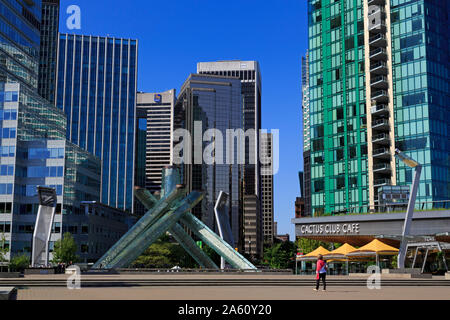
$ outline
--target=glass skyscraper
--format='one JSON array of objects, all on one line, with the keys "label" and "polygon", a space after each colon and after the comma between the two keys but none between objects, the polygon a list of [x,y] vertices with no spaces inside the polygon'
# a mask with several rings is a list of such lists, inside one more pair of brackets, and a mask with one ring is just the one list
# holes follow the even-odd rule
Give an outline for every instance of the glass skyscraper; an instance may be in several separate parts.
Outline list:
[{"label": "glass skyscraper", "polygon": [[38,89],[40,95],[50,102],[54,103],[54,98],[56,75],[56,60],[58,40],[60,4],[60,0],[42,0],[42,15],[40,33],[41,33],[40,54],[39,76]]},{"label": "glass skyscraper", "polygon": [[[449,64],[448,29],[449,5],[447,1],[422,0],[413,1],[399,0],[308,0],[309,28],[309,109],[310,131],[311,152],[310,157],[312,214],[316,216],[324,214],[378,210],[378,197],[382,187],[394,185],[404,186],[411,184],[413,171],[395,158],[395,148],[400,149],[424,166],[417,201],[426,202],[450,199],[450,147],[449,142],[450,110],[444,106],[449,100]],[[433,207],[432,203],[425,203],[424,207]]]},{"label": "glass skyscraper", "polygon": [[[194,208],[193,213],[212,229],[216,230],[214,207],[221,191],[228,193],[228,207],[230,219],[230,224],[236,245],[242,238],[241,193],[241,165],[237,163],[237,155],[238,149],[234,147],[235,164],[226,164],[226,158],[227,152],[225,139],[228,130],[243,129],[242,114],[241,81],[237,78],[209,75],[191,74],[182,87],[176,102],[174,114],[175,120],[174,129],[183,128],[190,132],[194,142],[196,135],[202,137],[209,129],[217,129],[222,133],[223,137],[222,153],[225,159],[216,158],[217,152],[214,153],[214,164],[198,163],[193,156],[191,164],[184,164],[183,175],[184,182],[189,191],[194,190],[205,191],[205,196],[202,202]],[[202,123],[201,132],[196,132],[195,122]],[[212,143],[202,142],[200,146],[203,150]],[[219,137],[213,136],[210,140],[219,141]],[[220,149],[220,143],[215,147]],[[181,156],[173,154],[174,158]]]},{"label": "glass skyscraper", "polygon": [[101,202],[112,207],[133,211],[135,132],[137,73],[137,40],[65,34],[60,34],[57,71],[56,98],[56,106],[65,112],[68,120],[67,131],[67,139],[100,158],[102,163],[101,188]]}]

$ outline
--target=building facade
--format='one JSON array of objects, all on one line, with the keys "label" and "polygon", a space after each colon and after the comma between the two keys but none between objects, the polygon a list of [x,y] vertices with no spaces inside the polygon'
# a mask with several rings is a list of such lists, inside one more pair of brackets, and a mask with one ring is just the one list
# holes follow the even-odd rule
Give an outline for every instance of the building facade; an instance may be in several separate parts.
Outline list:
[{"label": "building facade", "polygon": [[314,216],[336,213],[377,211],[379,205],[378,192],[380,187],[392,185],[411,185],[413,171],[395,158],[395,148],[400,149],[423,165],[424,169],[419,189],[418,201],[432,207],[432,203],[425,202],[450,199],[449,180],[449,145],[444,133],[449,129],[449,110],[443,107],[443,101],[449,97],[448,78],[448,47],[442,44],[448,42],[448,24],[442,22],[448,19],[448,2],[427,1],[379,0],[358,0],[337,2],[326,0],[309,0],[308,4],[309,26],[309,111],[311,149],[309,158],[311,171],[311,211]]},{"label": "building facade", "polygon": [[[137,161],[145,162],[144,171],[136,172],[136,177],[143,175],[143,178],[136,178],[144,183],[141,186],[146,188],[152,192],[160,191],[162,180],[162,169],[172,165],[172,148],[174,116],[174,108],[176,97],[175,89],[160,93],[137,93],[137,120],[138,130],[144,130],[146,135],[138,134],[137,139],[137,145],[144,146],[136,152],[140,157]],[[146,139],[141,142],[141,137]]]},{"label": "building facade", "polygon": [[274,236],[274,186],[273,163],[272,161],[273,157],[273,136],[269,133],[264,133],[261,137],[261,154],[265,155],[265,159],[270,159],[269,163],[265,163],[261,166],[262,198],[261,204],[262,206],[262,219],[263,227],[264,243],[273,244]]},{"label": "building facade", "polygon": [[47,100],[54,103],[54,95],[56,83],[56,66],[59,25],[60,0],[44,0],[42,3],[42,12],[40,33],[41,37],[40,46],[40,56],[39,73],[38,90],[40,95]]},{"label": "building facade", "polygon": [[[242,197],[245,195],[256,195],[260,203],[262,199],[261,184],[261,168],[259,159],[260,149],[260,140],[259,133],[261,129],[262,119],[261,115],[262,111],[261,105],[262,97],[262,79],[260,67],[258,61],[247,61],[234,60],[230,61],[202,62],[197,64],[197,72],[200,74],[209,74],[221,76],[238,77],[241,82],[243,105],[243,127],[244,131],[251,130],[255,130],[255,145],[251,146],[248,140],[245,143],[245,164],[243,168],[243,190]],[[246,200],[242,198],[244,214],[247,218],[253,216],[254,204],[248,199],[254,199],[250,197]],[[259,224],[262,228],[262,212],[258,212],[252,224]],[[249,204],[248,210],[250,210],[249,214],[244,213],[247,209],[246,204]],[[261,202],[256,208],[262,208]],[[263,234],[263,229],[257,233]],[[262,243],[257,245],[262,248]]]},{"label": "building facade", "polygon": [[[182,86],[176,102],[174,128],[176,130],[181,128],[187,130],[192,138],[192,150],[188,147],[184,150],[182,156],[178,146],[183,138],[174,136],[174,164],[179,164],[177,158],[183,157],[183,180],[188,190],[200,190],[205,192],[205,196],[202,202],[194,208],[193,213],[213,230],[217,231],[214,211],[214,207],[221,191],[225,192],[229,195],[227,207],[229,211],[230,223],[235,243],[242,245],[242,222],[241,183],[242,179],[241,166],[238,162],[238,148],[234,148],[231,156],[235,159],[234,164],[227,164],[225,155],[228,159],[226,140],[228,130],[243,129],[242,116],[241,83],[238,78],[210,75],[191,74]],[[216,152],[206,152],[213,144]],[[204,152],[210,156],[208,159],[203,158]],[[220,136],[224,137],[220,147]],[[218,157],[221,153],[224,157]],[[215,129],[219,131],[211,131]]]},{"label": "building facade", "polygon": [[66,34],[60,34],[57,65],[57,80],[55,98],[57,107],[66,113],[68,121],[66,138],[70,141],[100,158],[102,164],[101,187],[101,202],[112,207],[132,211],[134,199],[133,194],[134,183],[136,95],[137,79],[137,56],[138,44],[136,40]]}]

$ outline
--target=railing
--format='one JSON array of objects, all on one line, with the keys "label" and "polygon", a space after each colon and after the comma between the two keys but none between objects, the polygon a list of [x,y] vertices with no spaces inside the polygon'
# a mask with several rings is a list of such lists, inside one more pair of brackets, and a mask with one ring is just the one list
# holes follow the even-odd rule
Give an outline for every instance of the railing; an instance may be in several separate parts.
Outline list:
[{"label": "railing", "polygon": [[374,63],[370,65],[370,69],[371,71],[380,67],[388,68],[387,67],[387,66],[386,62],[382,61],[380,61],[375,63]]},{"label": "railing", "polygon": [[374,135],[372,138],[372,142],[383,140],[390,139],[390,136],[388,134],[384,134],[384,133],[382,134]]},{"label": "railing", "polygon": [[372,114],[383,111],[389,111],[388,106],[385,104],[380,104],[382,105],[377,105],[373,107],[372,108],[371,110]]},{"label": "railing", "polygon": [[[349,207],[346,213],[338,214],[332,214],[333,216],[337,215],[360,214],[371,214],[386,213],[382,210],[388,207],[393,207],[394,209],[399,207],[403,209],[407,204],[403,203],[397,203],[399,204],[380,205],[376,205],[372,206],[368,205],[360,206]],[[450,200],[442,200],[438,201],[428,201],[416,202],[415,207],[415,211],[419,212],[421,211],[446,210],[450,210]],[[395,212],[401,213],[406,212],[406,208],[405,210],[394,211],[389,213],[397,213]]]},{"label": "railing", "polygon": [[389,179],[379,179],[374,181],[374,186],[378,186],[387,185],[391,183],[391,180]]},{"label": "railing", "polygon": [[387,40],[386,36],[383,34],[378,34],[369,38],[369,44],[370,44],[379,40]]},{"label": "railing", "polygon": [[375,171],[376,170],[391,170],[391,165],[386,163],[387,164],[378,164],[373,166],[373,170]]},{"label": "railing", "polygon": [[388,94],[386,90],[381,90],[374,92],[371,97],[374,98],[383,96],[387,96]]},{"label": "railing", "polygon": [[378,49],[373,49],[375,50],[370,51],[370,57],[372,57],[379,54],[387,54],[387,52],[385,48],[376,48]]},{"label": "railing", "polygon": [[372,123],[372,127],[383,126],[387,126],[389,125],[389,121],[386,119],[381,119],[379,120],[373,121]]},{"label": "railing", "polygon": [[386,82],[387,82],[387,77],[385,76],[378,76],[371,79],[371,84],[372,84],[383,81]]}]

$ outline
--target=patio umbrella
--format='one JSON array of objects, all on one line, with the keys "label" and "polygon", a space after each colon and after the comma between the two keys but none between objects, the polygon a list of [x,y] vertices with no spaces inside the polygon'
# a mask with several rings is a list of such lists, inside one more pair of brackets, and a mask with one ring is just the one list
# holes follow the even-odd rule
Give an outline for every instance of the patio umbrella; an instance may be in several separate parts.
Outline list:
[{"label": "patio umbrella", "polygon": [[347,255],[349,253],[353,252],[357,249],[347,243],[333,251],[329,253],[324,255],[324,259],[330,261],[330,262],[334,261],[339,262],[345,262],[346,264],[346,270],[348,275],[348,272],[349,267],[348,263],[349,259]]},{"label": "patio umbrella", "polygon": [[376,265],[379,266],[379,255],[394,255],[398,254],[399,250],[395,248],[384,243],[377,239],[375,239],[370,243],[354,251],[347,254],[348,258],[355,257],[371,257],[375,256],[376,260]]},{"label": "patio umbrella", "polygon": [[320,247],[308,254],[297,258],[298,261],[315,261],[317,260],[319,255],[321,255],[323,256],[330,253],[330,251],[320,246]]}]

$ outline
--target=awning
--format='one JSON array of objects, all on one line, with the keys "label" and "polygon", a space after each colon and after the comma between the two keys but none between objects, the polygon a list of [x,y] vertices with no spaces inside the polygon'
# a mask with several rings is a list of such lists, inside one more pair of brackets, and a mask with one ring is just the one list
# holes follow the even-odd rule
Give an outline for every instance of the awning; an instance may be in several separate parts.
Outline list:
[{"label": "awning", "polygon": [[330,251],[320,246],[315,250],[308,254],[297,258],[298,261],[313,261],[317,260],[319,255],[321,255],[323,256],[330,253]]},{"label": "awning", "polygon": [[348,253],[356,251],[357,249],[347,243],[333,251],[327,254],[323,255],[325,260],[334,260],[345,261],[348,259],[347,255]]},{"label": "awning", "polygon": [[347,254],[347,256],[351,257],[354,256],[361,256],[382,255],[394,255],[398,254],[399,250],[398,249],[388,245],[384,243],[377,239],[375,239],[370,243],[354,251]]}]

